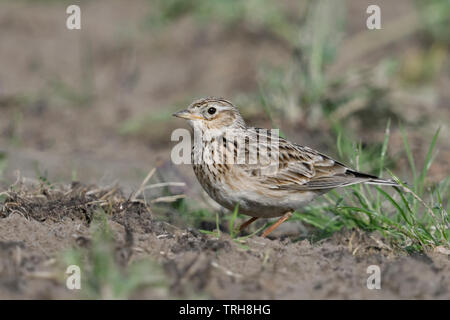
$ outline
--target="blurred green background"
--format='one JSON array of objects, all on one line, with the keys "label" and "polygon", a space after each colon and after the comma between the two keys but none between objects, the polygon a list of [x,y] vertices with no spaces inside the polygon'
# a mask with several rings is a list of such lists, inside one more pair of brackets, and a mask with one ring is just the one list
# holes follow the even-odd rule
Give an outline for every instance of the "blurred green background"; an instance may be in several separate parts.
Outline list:
[{"label": "blurred green background", "polygon": [[[118,181],[125,187],[135,188],[150,169],[157,165],[160,180],[187,181],[194,193],[199,191],[191,171],[174,167],[170,162],[170,132],[185,124],[171,117],[172,112],[183,108],[196,98],[207,96],[223,96],[237,104],[250,125],[279,128],[290,139],[338,157],[336,139],[341,133],[369,151],[379,152],[387,122],[391,118],[391,137],[388,150],[387,166],[406,179],[410,173],[399,127],[403,125],[418,166],[422,166],[433,133],[441,126],[440,138],[436,146],[438,153],[429,172],[428,181],[437,182],[447,178],[450,155],[449,129],[450,117],[449,99],[450,91],[450,2],[445,0],[350,1],[247,0],[183,0],[9,1],[0,1],[1,66],[0,71],[0,173],[4,185],[14,181],[18,169],[23,176],[37,176],[54,181],[76,180],[106,184]],[[77,3],[81,8],[82,30],[66,30],[66,6]],[[372,3],[381,7],[381,30],[367,30],[367,8]],[[362,169],[376,171],[376,165],[370,165],[370,156],[362,162]]]}]

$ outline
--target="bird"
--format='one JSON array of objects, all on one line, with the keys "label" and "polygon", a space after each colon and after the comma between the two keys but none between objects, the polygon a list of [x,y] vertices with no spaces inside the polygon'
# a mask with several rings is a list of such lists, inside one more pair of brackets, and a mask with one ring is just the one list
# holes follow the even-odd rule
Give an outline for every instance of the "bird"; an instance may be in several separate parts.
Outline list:
[{"label": "bird", "polygon": [[[262,236],[266,237],[307,203],[333,189],[361,183],[391,186],[399,186],[396,182],[354,170],[342,163],[314,149],[291,142],[278,135],[276,130],[248,127],[236,106],[224,98],[208,97],[195,100],[185,109],[173,114],[173,116],[187,120],[194,132],[194,142],[191,149],[191,159],[194,172],[200,184],[209,196],[222,206],[232,211],[237,207],[239,212],[252,217],[240,226],[239,231],[243,230],[259,218],[279,218],[276,222],[264,231]],[[251,163],[250,158],[257,159]]]}]

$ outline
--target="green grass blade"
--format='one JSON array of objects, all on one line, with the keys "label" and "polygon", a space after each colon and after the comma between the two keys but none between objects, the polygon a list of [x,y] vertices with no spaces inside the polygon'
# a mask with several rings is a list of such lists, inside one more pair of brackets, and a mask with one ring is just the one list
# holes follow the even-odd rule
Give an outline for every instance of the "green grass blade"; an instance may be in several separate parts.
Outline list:
[{"label": "green grass blade", "polygon": [[418,195],[421,196],[422,194],[423,189],[424,181],[432,162],[433,157],[432,156],[433,151],[436,144],[437,140],[441,127],[439,127],[434,135],[430,146],[427,153],[425,162],[424,167],[421,173],[418,184]]},{"label": "green grass blade", "polygon": [[379,174],[378,174],[380,178],[382,177],[382,173],[383,173],[386,155],[388,144],[390,136],[390,127],[391,121],[389,118],[386,126],[384,139],[381,151],[380,158],[380,165]]},{"label": "green grass blade", "polygon": [[409,144],[408,139],[405,132],[403,127],[400,124],[400,129],[402,136],[404,146],[407,157],[413,176],[414,187],[416,187],[417,179],[417,173],[415,163]]},{"label": "green grass blade", "polygon": [[379,187],[376,187],[376,188],[380,194],[381,193],[385,198],[391,202],[401,215],[407,224],[412,225],[412,222],[410,222],[406,215],[405,211],[401,207],[389,194]]},{"label": "green grass blade", "polygon": [[394,187],[394,189],[400,196],[405,207],[409,213],[409,215],[411,218],[413,223],[417,222],[416,221],[416,218],[414,213],[410,207],[408,202],[405,197],[403,193],[398,187]]},{"label": "green grass blade", "polygon": [[[386,126],[384,139],[383,144],[381,149],[380,160],[380,166],[378,175],[381,179],[383,173],[387,149],[390,136],[390,126],[391,122],[390,118],[389,118]],[[376,200],[376,207],[378,211],[381,207],[381,198],[380,193],[377,193]]]},{"label": "green grass blade", "polygon": [[237,233],[235,229],[235,222],[237,218],[239,206],[239,204],[237,204],[233,212],[232,218],[230,220],[229,225],[230,235],[232,239],[234,239]]}]

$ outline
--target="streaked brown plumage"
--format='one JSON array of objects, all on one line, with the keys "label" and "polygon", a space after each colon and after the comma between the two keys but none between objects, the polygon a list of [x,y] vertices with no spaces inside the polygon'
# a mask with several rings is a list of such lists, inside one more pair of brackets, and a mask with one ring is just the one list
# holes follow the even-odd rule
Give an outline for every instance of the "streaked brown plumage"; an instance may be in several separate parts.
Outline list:
[{"label": "streaked brown plumage", "polygon": [[[290,142],[267,130],[247,127],[237,108],[225,99],[211,97],[195,101],[185,110],[178,112],[174,116],[187,119],[195,134],[203,138],[195,140],[192,150],[193,169],[201,185],[210,196],[225,208],[232,210],[239,204],[239,211],[252,217],[242,228],[259,218],[281,217],[278,222],[264,232],[263,237],[267,235],[291,216],[292,212],[314,198],[335,188],[360,183],[378,184],[396,186],[395,182],[381,179],[375,176],[354,171],[343,164],[313,149]],[[232,161],[205,161],[202,157],[206,154],[212,158],[218,154],[225,155],[223,159]],[[237,163],[239,151],[245,153],[245,163]],[[250,155],[256,155],[256,163],[250,164]],[[269,156],[277,155],[275,165]],[[237,139],[228,139],[230,131]],[[271,150],[275,144],[277,150]]]}]

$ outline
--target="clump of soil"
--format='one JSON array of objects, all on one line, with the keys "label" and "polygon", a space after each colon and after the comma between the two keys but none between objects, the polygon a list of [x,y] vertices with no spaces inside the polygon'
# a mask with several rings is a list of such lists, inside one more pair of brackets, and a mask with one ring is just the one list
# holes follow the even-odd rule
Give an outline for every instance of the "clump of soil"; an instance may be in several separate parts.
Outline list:
[{"label": "clump of soil", "polygon": [[[28,185],[18,185],[2,193],[3,200],[0,206],[0,298],[72,298],[83,297],[83,290],[75,292],[66,288],[64,275],[65,267],[57,261],[62,251],[75,247],[90,248],[92,235],[89,228],[96,212],[100,209],[104,211],[115,242],[115,259],[125,272],[132,263],[141,259],[152,259],[163,269],[168,284],[164,294],[148,288],[143,288],[133,293],[129,298],[165,298],[174,297],[191,298],[196,297],[220,299],[299,299],[303,298],[362,299],[389,299],[406,298],[429,299],[450,299],[450,266],[448,256],[432,252],[410,255],[389,247],[374,235],[355,230],[346,230],[318,243],[311,243],[306,240],[294,243],[288,238],[281,241],[262,238],[257,235],[240,243],[224,233],[218,238],[190,229],[182,229],[153,218],[151,212],[144,200],[129,200],[117,187],[105,189],[76,183],[68,186]],[[381,289],[370,290],[367,286],[368,268],[373,264],[381,269]]]},{"label": "clump of soil", "polygon": [[42,222],[47,221],[59,222],[66,219],[81,221],[87,225],[89,225],[95,212],[99,210],[107,212],[112,220],[120,224],[125,225],[131,220],[137,220],[136,226],[144,230],[150,227],[151,214],[149,208],[146,203],[140,200],[132,201],[123,194],[117,186],[112,188],[99,188],[93,185],[84,185],[78,182],[73,182],[70,186],[58,185],[48,185],[43,183],[35,185],[22,185],[11,187],[10,190],[3,192],[4,199],[0,213],[0,217],[4,218],[14,213],[22,215],[25,219],[31,219]]}]

